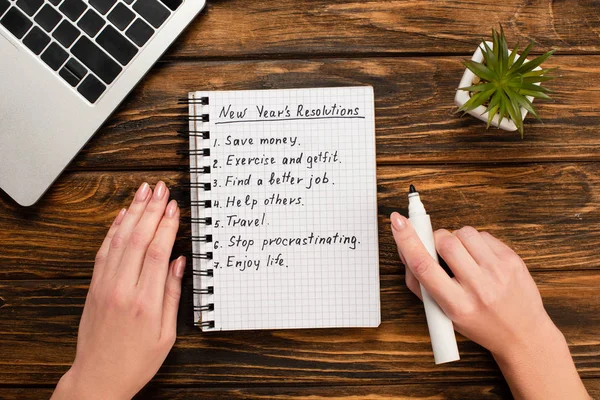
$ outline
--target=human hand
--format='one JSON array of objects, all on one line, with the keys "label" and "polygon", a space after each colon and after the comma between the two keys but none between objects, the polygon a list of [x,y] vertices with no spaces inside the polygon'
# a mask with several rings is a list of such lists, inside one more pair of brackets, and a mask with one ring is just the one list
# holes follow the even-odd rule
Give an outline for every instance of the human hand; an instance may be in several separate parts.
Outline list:
[{"label": "human hand", "polygon": [[181,289],[181,281],[185,266],[185,257],[181,257],[168,264],[179,224],[180,211],[175,200],[168,202],[170,191],[162,181],[155,186],[154,194],[147,183],[141,184],[128,211],[124,209],[118,214],[97,254],[91,282],[79,328],[76,356],[72,367],[61,379],[53,396],[56,399],[130,399],[154,376],[164,361],[176,339],[176,322]]},{"label": "human hand", "polygon": [[507,343],[516,344],[528,342],[538,329],[554,327],[545,310],[537,287],[524,263],[516,253],[503,243],[486,232],[480,233],[472,227],[465,227],[453,233],[443,229],[434,232],[436,248],[439,254],[446,262],[456,277],[451,278],[443,270],[429,255],[411,226],[404,217],[394,212],[392,216],[392,231],[397,244],[400,257],[406,266],[406,283],[408,288],[421,299],[419,281],[428,290],[444,311],[452,320],[457,331],[496,354],[506,350]]},{"label": "human hand", "polygon": [[465,227],[453,233],[443,229],[434,232],[437,253],[447,262],[455,277],[451,278],[429,254],[407,219],[396,212],[391,217],[393,235],[397,245],[400,258],[406,267],[405,277],[408,288],[421,299],[419,281],[453,322],[457,331],[491,351],[498,362],[516,398],[538,399],[589,398],[573,364],[565,339],[545,311],[539,291],[524,262],[513,250],[488,233],[478,231],[471,227]]}]

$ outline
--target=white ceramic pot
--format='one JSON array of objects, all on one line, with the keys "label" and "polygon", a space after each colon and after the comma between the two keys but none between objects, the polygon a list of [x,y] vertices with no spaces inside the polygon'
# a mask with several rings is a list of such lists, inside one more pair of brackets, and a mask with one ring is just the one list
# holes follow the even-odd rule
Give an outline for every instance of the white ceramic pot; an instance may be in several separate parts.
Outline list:
[{"label": "white ceramic pot", "polygon": [[[517,127],[511,119],[504,118],[499,126],[500,115],[496,114],[492,120],[491,125],[495,126],[507,131],[516,131]],[[486,111],[486,107],[482,105],[468,112],[471,115],[487,123],[489,113]],[[466,68],[458,87],[465,87],[472,86],[475,75],[472,71]],[[460,107],[466,103],[470,98],[468,91],[461,90],[457,90],[454,101],[457,106]],[[485,48],[482,42],[473,55],[472,60],[476,62],[482,63],[483,59],[483,54],[482,52]],[[521,107],[520,110],[524,120],[528,112],[525,108]],[[490,48],[493,48],[493,43],[490,42],[486,42]],[[531,102],[535,99],[527,95],[527,99]],[[538,67],[533,70],[540,70],[542,67]],[[517,54],[516,59],[520,56]],[[513,52],[509,51],[509,55]]]}]

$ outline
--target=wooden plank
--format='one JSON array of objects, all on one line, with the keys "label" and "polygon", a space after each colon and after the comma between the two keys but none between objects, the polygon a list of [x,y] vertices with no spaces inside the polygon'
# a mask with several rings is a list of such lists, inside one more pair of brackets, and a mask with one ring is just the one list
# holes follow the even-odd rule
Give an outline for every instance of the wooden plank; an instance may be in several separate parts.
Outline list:
[{"label": "wooden plank", "polygon": [[[230,385],[371,385],[425,382],[461,382],[467,384],[501,379],[500,373],[490,355],[479,346],[461,337],[459,343],[462,361],[438,366],[434,364],[421,302],[405,288],[402,275],[388,275],[381,278],[382,325],[377,329],[336,329],[245,331],[204,334],[192,326],[190,280],[186,278],[178,330],[178,341],[155,380],[158,384],[223,386]],[[5,349],[0,364],[0,385],[22,385],[33,382],[39,385],[53,385],[67,369],[74,357],[77,327],[87,291],[87,280],[47,280],[43,281],[0,281],[0,297],[2,301],[0,324],[0,348]],[[534,275],[548,311],[567,339],[580,374],[589,378],[600,378],[600,304],[597,300],[597,289],[600,284],[600,271],[575,272],[539,272]]]},{"label": "wooden plank", "polygon": [[[598,269],[600,265],[597,245],[600,241],[600,171],[595,163],[585,164],[530,164],[518,166],[380,166],[377,171],[378,185],[380,264],[382,274],[397,273],[400,265],[389,227],[389,214],[397,209],[405,213],[407,188],[414,182],[421,191],[436,228],[457,229],[467,224],[490,232],[513,246],[532,270]],[[184,172],[150,171],[146,172],[86,172],[68,173],[59,179],[47,195],[34,207],[20,208],[4,195],[0,200],[0,279],[91,277],[94,256],[112,220],[120,208],[128,205],[137,187],[145,180],[153,183],[163,178],[173,190],[173,196],[181,201],[188,201],[187,189],[181,182],[188,178]],[[186,220],[182,225],[173,256],[190,253],[189,225]],[[182,203],[184,217],[189,215],[188,208]]]},{"label": "wooden plank", "polygon": [[[164,387],[154,384],[150,384],[138,394],[135,399],[170,399],[175,400],[208,398],[213,399],[253,399],[257,400],[266,399],[284,400],[291,399],[354,399],[359,398],[369,400],[399,399],[424,400],[468,399],[489,400],[496,400],[512,398],[510,391],[505,382],[475,383],[436,383],[421,382],[413,384],[393,385],[347,386],[272,387],[206,388],[189,387],[179,388]],[[0,388],[0,398],[7,400],[20,400],[24,398],[32,400],[45,400],[49,398],[54,389],[26,388]],[[600,379],[584,379],[584,384],[592,398],[600,397]]]},{"label": "wooden plank", "polygon": [[600,91],[592,89],[600,79],[600,56],[565,56],[552,58],[548,66],[559,66],[562,77],[546,85],[555,91],[554,102],[542,101],[536,102],[543,124],[531,117],[526,120],[525,138],[493,128],[486,130],[484,123],[470,116],[461,117],[454,113],[453,97],[464,68],[459,57],[394,59],[389,58],[227,62],[203,62],[161,63],[141,83],[77,158],[71,168],[104,170],[119,169],[169,169],[186,167],[187,157],[177,153],[188,148],[186,139],[177,136],[177,130],[186,128],[186,108],[175,103],[190,90],[221,90],[353,85],[372,85],[375,91],[378,163],[402,164],[515,162],[522,161],[600,160],[600,136],[597,128],[600,124]]},{"label": "wooden plank", "polygon": [[536,41],[539,52],[551,48],[570,53],[598,53],[600,42],[596,30],[598,15],[597,5],[594,1],[560,2],[508,0],[492,7],[485,0],[455,2],[450,0],[344,1],[304,1],[284,0],[276,2],[258,2],[250,0],[209,2],[204,13],[198,17],[170,52],[169,56],[186,57],[286,57],[299,55],[364,54],[380,53],[391,54],[418,53],[470,53],[483,37],[489,37],[491,28],[503,24],[510,43]]}]

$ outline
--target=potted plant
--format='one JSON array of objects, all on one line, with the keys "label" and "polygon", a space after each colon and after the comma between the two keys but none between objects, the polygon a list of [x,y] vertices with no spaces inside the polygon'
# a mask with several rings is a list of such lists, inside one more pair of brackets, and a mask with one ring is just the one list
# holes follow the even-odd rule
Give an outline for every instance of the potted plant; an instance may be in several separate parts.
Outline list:
[{"label": "potted plant", "polygon": [[539,66],[550,57],[553,50],[531,60],[526,59],[533,45],[533,41],[526,47],[521,55],[517,54],[518,44],[511,52],[508,48],[504,32],[501,26],[500,33],[492,28],[492,42],[482,41],[470,60],[463,62],[466,68],[455,97],[455,103],[459,107],[457,112],[469,113],[487,123],[487,129],[491,124],[503,130],[512,131],[518,130],[523,138],[523,120],[528,113],[540,120],[532,104],[534,98],[549,99],[549,90],[539,84],[554,77],[549,75],[554,69],[543,69]]}]

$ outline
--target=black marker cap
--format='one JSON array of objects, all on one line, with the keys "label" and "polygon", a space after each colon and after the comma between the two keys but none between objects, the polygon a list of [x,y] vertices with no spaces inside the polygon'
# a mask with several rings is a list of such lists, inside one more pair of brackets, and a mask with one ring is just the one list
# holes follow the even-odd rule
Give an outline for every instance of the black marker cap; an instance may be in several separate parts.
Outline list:
[{"label": "black marker cap", "polygon": [[410,194],[413,193],[417,193],[417,191],[414,185],[411,184],[409,188],[409,192]]}]

